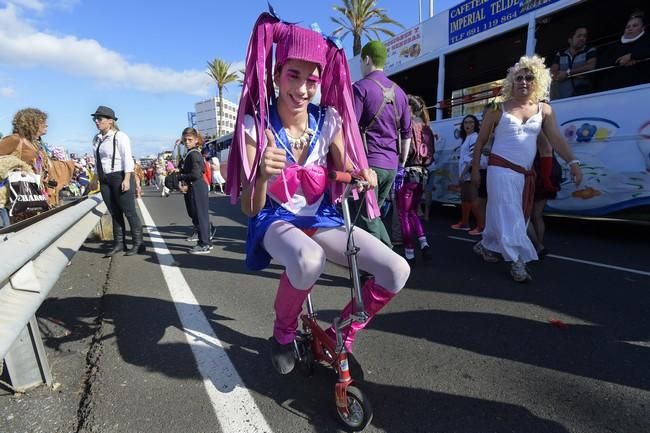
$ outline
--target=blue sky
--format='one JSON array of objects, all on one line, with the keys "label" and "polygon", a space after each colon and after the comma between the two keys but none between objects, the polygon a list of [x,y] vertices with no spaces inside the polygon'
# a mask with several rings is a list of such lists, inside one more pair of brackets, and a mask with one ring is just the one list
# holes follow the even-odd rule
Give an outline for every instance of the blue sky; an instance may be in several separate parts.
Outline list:
[{"label": "blue sky", "polygon": [[[266,9],[266,0],[220,1],[211,0],[153,1],[114,0],[110,2],[94,0],[0,0],[0,133],[10,134],[13,114],[23,107],[37,107],[49,113],[49,131],[44,140],[52,146],[63,146],[72,152],[83,153],[89,151],[91,138],[96,131],[89,114],[99,105],[107,105],[115,109],[121,129],[131,137],[136,158],[170,148],[187,122],[187,111],[194,111],[194,102],[216,94],[216,88],[206,73],[206,61],[218,57],[237,65],[243,63],[249,35],[256,17]],[[283,19],[308,25],[317,21],[325,33],[331,33],[335,26],[328,17],[336,15],[331,8],[342,1],[273,0],[272,4]],[[418,23],[418,0],[378,0],[378,6],[387,10],[388,14],[408,28]],[[435,0],[436,13],[460,2],[456,0]],[[224,95],[235,102],[238,98],[239,87],[234,85]],[[351,56],[351,35],[344,39],[347,54]],[[428,14],[428,0],[422,0],[423,18]]]}]

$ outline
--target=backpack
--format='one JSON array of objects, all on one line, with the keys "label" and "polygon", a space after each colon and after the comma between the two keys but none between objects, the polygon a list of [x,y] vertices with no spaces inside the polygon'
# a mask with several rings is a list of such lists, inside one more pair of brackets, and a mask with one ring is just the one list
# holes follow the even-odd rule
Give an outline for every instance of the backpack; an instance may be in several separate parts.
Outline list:
[{"label": "backpack", "polygon": [[212,172],[210,163],[204,159],[204,168],[203,173],[204,179],[209,187],[212,183]]},{"label": "backpack", "polygon": [[412,134],[411,147],[407,163],[408,166],[428,166],[434,161],[435,145],[435,137],[433,132],[429,126],[421,122],[413,121],[411,125]]},{"label": "backpack", "polygon": [[383,95],[383,99],[379,107],[369,122],[365,127],[360,127],[363,143],[367,154],[368,152],[367,141],[366,136],[366,132],[381,114],[387,105],[391,105],[394,115],[395,129],[396,129],[398,141],[397,151],[398,155],[401,153],[401,131],[399,122],[400,116],[397,109],[395,92],[396,86],[393,82],[390,87],[385,87],[378,81],[372,78],[366,78],[375,83],[381,90]]}]

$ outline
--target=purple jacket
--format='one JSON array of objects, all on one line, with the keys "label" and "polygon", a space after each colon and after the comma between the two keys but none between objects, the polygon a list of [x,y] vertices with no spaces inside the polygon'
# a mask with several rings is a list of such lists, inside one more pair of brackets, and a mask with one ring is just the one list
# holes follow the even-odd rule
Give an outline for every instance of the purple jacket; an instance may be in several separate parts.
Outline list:
[{"label": "purple jacket", "polygon": [[[398,133],[395,127],[394,111],[390,105],[386,105],[381,115],[377,117],[366,133],[368,152],[367,156],[370,167],[375,167],[384,169],[395,170],[398,165]],[[373,71],[366,77],[353,84],[356,117],[361,128],[366,127],[377,112],[383,100],[383,93],[380,87],[368,78],[371,78],[381,83],[384,87],[389,87],[394,84],[391,80],[387,78],[383,71]],[[398,122],[403,140],[411,137],[411,118],[407,96],[401,88],[395,85],[395,93],[397,110],[400,117]]]}]

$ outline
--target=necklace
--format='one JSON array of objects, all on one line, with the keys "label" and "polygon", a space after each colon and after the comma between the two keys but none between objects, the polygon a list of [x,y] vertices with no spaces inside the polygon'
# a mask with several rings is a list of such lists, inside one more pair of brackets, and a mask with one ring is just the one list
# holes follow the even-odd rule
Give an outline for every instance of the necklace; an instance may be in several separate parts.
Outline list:
[{"label": "necklace", "polygon": [[287,139],[292,148],[297,148],[295,149],[301,150],[311,142],[311,138],[316,132],[307,126],[303,132],[300,137],[293,137],[285,127]]}]

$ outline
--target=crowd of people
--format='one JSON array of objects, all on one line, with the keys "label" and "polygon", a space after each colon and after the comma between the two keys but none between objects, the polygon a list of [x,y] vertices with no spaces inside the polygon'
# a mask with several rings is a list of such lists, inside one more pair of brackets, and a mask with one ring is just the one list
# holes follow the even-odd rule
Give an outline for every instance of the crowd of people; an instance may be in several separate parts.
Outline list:
[{"label": "crowd of people", "polygon": [[624,87],[645,83],[650,72],[650,35],[645,33],[646,19],[645,13],[640,10],[633,11],[627,21],[622,35],[619,40],[612,44],[597,48],[588,45],[589,28],[579,25],[571,29],[568,35],[568,47],[556,52],[551,63],[551,73],[553,80],[551,91],[552,100],[587,94],[592,92],[596,89],[601,90]]},{"label": "crowd of people", "polygon": [[[435,140],[425,102],[420,96],[407,94],[383,72],[388,54],[383,42],[371,41],[361,49],[362,79],[351,85],[345,54],[337,44],[314,31],[283,22],[266,12],[259,17],[251,38],[238,117],[229,158],[226,192],[219,159],[204,148],[202,136],[193,128],[183,129],[180,141],[187,149],[177,167],[171,159],[157,158],[143,168],[133,158],[130,139],[118,126],[114,110],[100,105],[92,115],[98,131],[92,141],[93,156],[64,161],[48,149],[41,137],[47,132],[47,115],[38,109],[21,110],[14,118],[12,135],[0,139],[0,154],[10,159],[7,166],[36,174],[49,205],[57,205],[61,189],[74,181],[82,193],[98,188],[113,220],[113,246],[106,256],[144,254],[142,224],[135,205],[143,184],[155,187],[165,198],[173,188],[183,193],[186,209],[194,230],[188,240],[197,242],[190,254],[208,254],[212,249],[208,202],[210,190],[229,194],[249,218],[245,262],[251,270],[265,269],[273,258],[283,267],[274,305],[276,317],[270,342],[271,359],[276,369],[285,375],[294,368],[293,343],[302,306],[324,269],[326,260],[347,265],[343,249],[347,237],[337,202],[342,190],[328,183],[328,170],[349,171],[369,184],[353,204],[353,214],[360,213],[354,237],[359,250],[359,265],[365,276],[362,291],[368,321],[352,324],[344,343],[351,352],[356,333],[404,287],[415,259],[432,260],[432,251],[421,220],[424,194],[431,189],[430,170],[435,160]],[[589,93],[593,84],[588,72],[609,65],[633,65],[650,56],[644,13],[633,13],[618,46],[605,54],[587,45],[588,29],[578,26],[569,33],[567,49],[557,52],[548,69],[540,57],[523,57],[507,71],[499,100],[486,105],[482,116],[466,115],[460,125],[461,146],[458,167],[461,219],[450,227],[482,238],[472,249],[487,262],[509,261],[512,280],[522,283],[532,279],[525,264],[545,255],[543,211],[546,201],[556,196],[562,176],[556,153],[568,165],[573,182],[581,183],[580,163],[559,130],[548,92],[559,98]],[[380,216],[386,200],[392,201],[393,225]],[[272,83],[257,66],[271,64],[275,52]],[[403,245],[403,255],[392,248],[397,237]],[[343,309],[343,318],[352,314],[352,303]],[[130,247],[126,239],[127,220],[131,235]],[[320,92],[319,105],[310,101]]]},{"label": "crowd of people", "polygon": [[[245,264],[252,270],[265,269],[274,258],[283,268],[274,305],[276,317],[270,342],[270,359],[279,373],[286,374],[294,368],[293,346],[302,305],[324,268],[325,260],[345,265],[347,261],[341,246],[347,244],[341,214],[336,206],[337,188],[327,189],[327,170],[347,170],[369,183],[352,209],[359,213],[354,241],[359,248],[359,266],[364,275],[362,294],[368,321],[351,324],[343,342],[351,353],[355,334],[403,288],[418,249],[423,260],[431,259],[431,249],[418,213],[435,151],[435,135],[431,129],[425,103],[418,95],[408,95],[382,71],[389,53],[380,41],[371,41],[361,49],[361,68],[364,78],[350,86],[340,50],[316,32],[278,21],[273,15],[262,14],[253,30],[239,113],[228,165],[228,191],[234,204],[242,188],[240,206],[249,219]],[[500,103],[487,106],[481,125],[477,116],[466,116],[460,132],[463,142],[459,164],[462,218],[453,228],[470,231],[469,214],[473,211],[478,224],[471,234],[483,236],[473,250],[487,261],[505,260],[511,263],[510,275],[517,283],[531,280],[525,265],[543,252],[543,226],[537,222],[531,230],[535,245],[527,235],[528,222],[534,214],[540,217],[545,202],[556,190],[552,177],[554,149],[569,165],[574,182],[581,182],[580,164],[559,131],[552,108],[547,103],[552,76],[539,56],[523,57],[507,73]],[[393,213],[404,248],[401,256],[395,251],[380,210],[389,197],[393,202]],[[254,62],[267,63],[274,47],[256,43],[260,40],[271,40],[276,44],[273,83],[265,82]],[[538,203],[534,203],[535,174],[533,164],[537,154],[539,177]],[[320,106],[310,103],[318,89],[321,93]],[[342,319],[352,313],[352,304],[343,308]],[[335,75],[342,85],[331,86]]]}]

